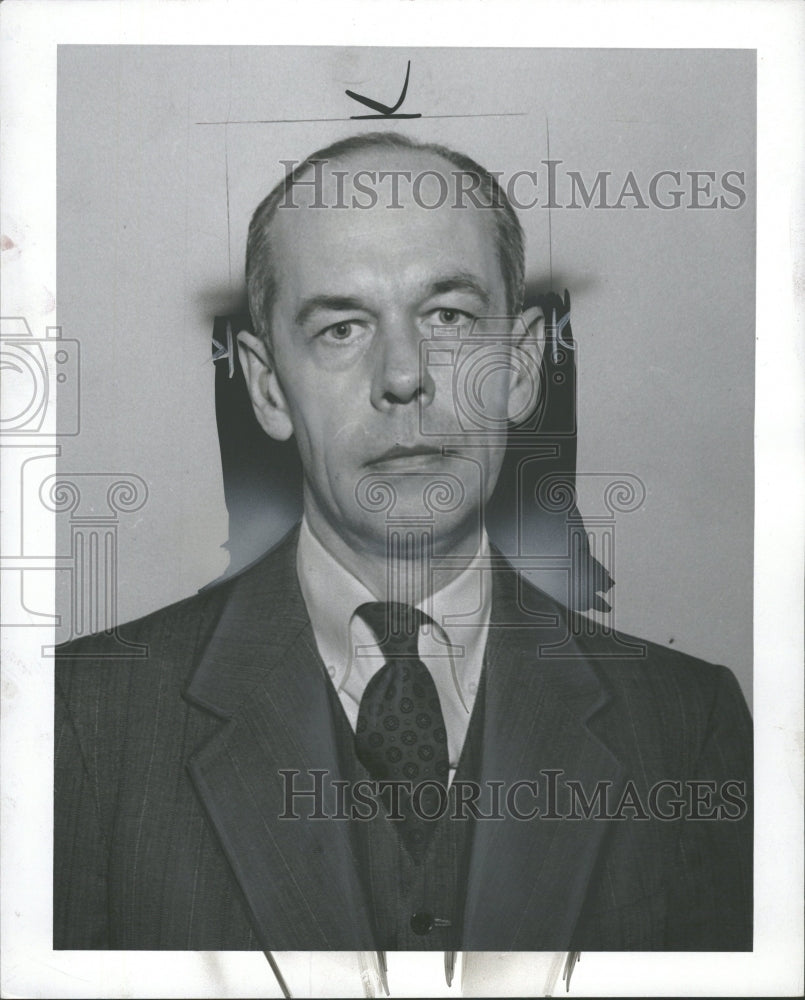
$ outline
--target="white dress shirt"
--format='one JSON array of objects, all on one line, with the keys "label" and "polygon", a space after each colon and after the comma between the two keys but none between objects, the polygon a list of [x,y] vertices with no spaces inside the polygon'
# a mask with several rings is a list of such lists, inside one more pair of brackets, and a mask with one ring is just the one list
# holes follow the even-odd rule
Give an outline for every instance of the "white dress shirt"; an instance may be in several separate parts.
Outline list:
[{"label": "white dress shirt", "polygon": [[[478,552],[459,575],[442,587],[438,587],[439,571],[434,571],[435,592],[416,606],[436,623],[421,626],[418,645],[420,657],[432,674],[439,697],[445,722],[451,782],[454,776],[465,740],[482,670],[491,610],[491,575],[488,568],[488,541],[485,531]],[[355,612],[361,604],[379,599],[324,548],[303,518],[297,552],[297,572],[319,652],[351,725],[355,731],[361,698],[370,679],[386,662],[370,628]]]},{"label": "white dress shirt", "polygon": [[[421,627],[418,652],[434,677],[446,724],[451,783],[459,761],[480,679],[491,613],[491,574],[488,568],[488,539],[484,532],[478,552],[461,574],[441,588],[434,573],[435,593],[417,606],[437,623],[435,628]],[[356,727],[359,704],[366,685],[385,660],[368,625],[354,613],[361,604],[379,599],[322,547],[303,518],[297,553],[297,572],[319,651],[352,727]],[[492,986],[510,995],[552,995],[566,953],[552,952],[536,954],[467,953],[458,955],[457,978],[461,996],[487,996]],[[274,953],[296,996],[323,996],[311,984],[316,981],[332,990],[335,971],[331,964],[318,968],[319,979],[314,981],[311,969],[323,957],[330,963],[333,955],[341,956],[343,985],[372,982],[376,995],[382,995],[381,977],[377,967],[377,953],[298,953]],[[395,996],[449,996],[444,978],[444,962],[442,953],[387,953],[389,983]]]}]

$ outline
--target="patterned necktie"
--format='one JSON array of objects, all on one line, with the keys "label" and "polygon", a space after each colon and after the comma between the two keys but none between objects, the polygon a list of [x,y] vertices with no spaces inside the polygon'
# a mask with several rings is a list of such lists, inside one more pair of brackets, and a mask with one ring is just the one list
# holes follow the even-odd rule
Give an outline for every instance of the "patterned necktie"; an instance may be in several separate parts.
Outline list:
[{"label": "patterned necktie", "polygon": [[418,655],[417,643],[420,624],[431,620],[417,609],[402,603],[366,603],[356,611],[373,632],[387,663],[369,680],[360,702],[355,741],[357,755],[374,780],[410,782],[413,793],[420,782],[430,782],[420,792],[410,795],[401,787],[399,798],[399,812],[403,818],[397,825],[401,839],[415,861],[422,860],[435,824],[422,816],[437,815],[446,794],[449,766],[445,724],[437,691],[431,673]]}]

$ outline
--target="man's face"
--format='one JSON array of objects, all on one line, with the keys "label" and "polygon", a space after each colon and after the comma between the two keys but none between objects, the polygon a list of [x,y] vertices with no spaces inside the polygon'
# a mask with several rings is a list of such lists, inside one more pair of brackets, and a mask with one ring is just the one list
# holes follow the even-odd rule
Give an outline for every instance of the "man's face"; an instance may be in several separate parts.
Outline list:
[{"label": "man's face", "polygon": [[[455,209],[453,193],[441,208],[431,210],[414,203],[410,185],[401,185],[400,208],[389,208],[386,186],[374,208],[334,208],[334,181],[325,173],[326,208],[311,207],[313,196],[306,187],[293,191],[297,209],[280,209],[270,228],[277,290],[263,369],[252,351],[250,383],[258,417],[272,437],[296,436],[305,475],[305,512],[320,537],[333,532],[354,551],[386,554],[389,527],[401,522],[432,528],[436,552],[478,543],[484,505],[493,490],[505,451],[507,415],[526,408],[531,390],[509,361],[512,345],[503,278],[495,245],[493,213],[470,206]],[[329,165],[340,170],[439,170],[452,185],[451,165],[432,155],[383,151]],[[423,186],[419,201],[435,201],[434,193]],[[487,332],[478,344],[478,328]]]}]

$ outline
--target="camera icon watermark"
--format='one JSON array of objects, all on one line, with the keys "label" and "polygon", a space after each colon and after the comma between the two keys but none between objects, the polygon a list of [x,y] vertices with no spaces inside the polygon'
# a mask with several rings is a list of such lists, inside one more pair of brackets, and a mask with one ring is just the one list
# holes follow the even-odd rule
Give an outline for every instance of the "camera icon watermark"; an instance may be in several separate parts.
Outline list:
[{"label": "camera icon watermark", "polygon": [[[423,437],[439,437],[445,444],[465,442],[469,439],[500,438],[512,427],[535,426],[539,421],[546,396],[545,371],[540,359],[543,351],[533,332],[529,331],[523,316],[476,317],[468,324],[432,325],[430,337],[420,341],[420,378],[423,385],[430,376],[451,399],[451,412],[446,414],[444,407],[421,407],[419,413],[419,430]],[[521,384],[515,409],[509,406],[505,387],[512,378]]]},{"label": "camera icon watermark", "polygon": [[[61,338],[61,327],[47,327],[44,338],[35,337],[27,321],[21,317],[3,317],[0,321],[0,367],[3,373],[4,387],[0,404],[0,433],[7,435],[24,435],[51,434],[59,436],[76,436],[80,429],[80,360],[79,341]],[[55,411],[58,394],[58,419]]]}]

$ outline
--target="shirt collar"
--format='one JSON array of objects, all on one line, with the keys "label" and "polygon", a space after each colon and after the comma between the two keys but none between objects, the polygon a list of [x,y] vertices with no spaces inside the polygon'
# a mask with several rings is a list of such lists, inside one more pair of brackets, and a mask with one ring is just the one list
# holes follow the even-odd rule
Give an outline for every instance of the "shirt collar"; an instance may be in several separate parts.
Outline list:
[{"label": "shirt collar", "polygon": [[[351,625],[355,610],[366,601],[376,601],[377,597],[336,559],[329,552],[315,536],[303,516],[297,552],[297,572],[319,651],[332,677],[351,661],[353,636]],[[466,568],[449,582],[417,605],[444,631],[447,641],[457,647],[473,646],[480,638],[489,622],[491,607],[490,574],[484,569],[489,553],[488,538],[484,530],[478,551]]]}]

